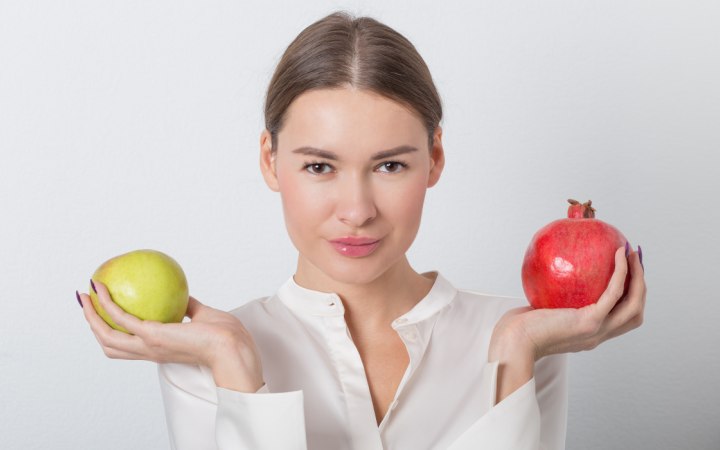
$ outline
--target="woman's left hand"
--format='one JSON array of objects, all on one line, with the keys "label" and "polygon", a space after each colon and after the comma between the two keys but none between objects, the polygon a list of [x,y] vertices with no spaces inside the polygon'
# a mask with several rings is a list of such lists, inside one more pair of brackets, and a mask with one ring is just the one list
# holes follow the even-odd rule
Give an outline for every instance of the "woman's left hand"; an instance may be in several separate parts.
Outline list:
[{"label": "woman's left hand", "polygon": [[[515,380],[503,390],[511,392],[524,380],[532,376],[534,362],[546,355],[589,350],[608,340],[626,333],[642,325],[646,296],[646,287],[644,279],[644,272],[638,253],[633,251],[625,258],[625,248],[619,248],[615,255],[615,270],[605,291],[597,302],[581,308],[543,309],[534,309],[530,307],[519,308],[508,311],[500,320],[493,331],[489,354],[489,361],[497,361],[507,365],[506,374]],[[623,296],[625,279],[629,269],[631,278],[627,294]],[[510,375],[507,371],[514,368],[521,372]]]}]

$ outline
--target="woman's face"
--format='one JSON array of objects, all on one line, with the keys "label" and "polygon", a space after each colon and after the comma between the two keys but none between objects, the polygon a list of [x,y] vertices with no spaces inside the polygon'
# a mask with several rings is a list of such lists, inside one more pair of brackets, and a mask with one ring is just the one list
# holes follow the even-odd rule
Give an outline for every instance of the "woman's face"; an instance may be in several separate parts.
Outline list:
[{"label": "woman's face", "polygon": [[[428,134],[420,118],[398,103],[369,91],[342,88],[311,90],[296,98],[287,111],[283,127],[279,133],[276,153],[272,155],[270,135],[266,130],[261,137],[261,167],[267,184],[281,195],[287,229],[290,237],[299,252],[298,271],[305,278],[320,283],[330,281],[355,284],[370,283],[396,264],[405,262],[404,256],[414,239],[419,228],[426,189],[438,181],[444,162],[440,127],[435,131],[432,151],[428,147]],[[352,237],[366,240],[352,242]]]}]

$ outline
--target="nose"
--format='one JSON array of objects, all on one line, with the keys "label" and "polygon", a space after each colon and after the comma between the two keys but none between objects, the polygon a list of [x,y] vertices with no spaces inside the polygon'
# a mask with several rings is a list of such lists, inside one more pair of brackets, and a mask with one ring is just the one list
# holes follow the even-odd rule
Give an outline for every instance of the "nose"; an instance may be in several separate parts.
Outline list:
[{"label": "nose", "polygon": [[336,210],[336,215],[339,220],[348,226],[354,228],[360,228],[370,223],[377,216],[377,209],[375,204],[372,186],[366,178],[359,174],[355,174],[339,183],[337,195]]}]

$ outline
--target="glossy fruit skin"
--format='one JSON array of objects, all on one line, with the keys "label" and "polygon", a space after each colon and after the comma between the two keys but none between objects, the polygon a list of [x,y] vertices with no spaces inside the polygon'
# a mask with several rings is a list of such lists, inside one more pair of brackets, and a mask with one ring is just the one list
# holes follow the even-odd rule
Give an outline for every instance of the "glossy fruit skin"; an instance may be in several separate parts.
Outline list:
[{"label": "glossy fruit skin", "polygon": [[[606,289],[614,270],[615,252],[627,242],[625,236],[615,227],[595,218],[568,218],[554,221],[540,229],[532,238],[525,255],[522,268],[522,281],[525,294],[530,304],[535,308],[579,308],[596,302]],[[629,275],[625,283],[625,292],[629,283]]]},{"label": "glossy fruit skin", "polygon": [[[113,301],[125,311],[141,319],[164,322],[181,322],[187,309],[189,294],[187,279],[181,266],[170,256],[155,250],[144,249],[129,252],[107,260],[93,273],[92,280],[105,284]],[[105,310],[100,306],[96,294],[91,287],[89,291],[93,305],[100,316],[113,328],[128,333],[126,329],[114,323]]]}]

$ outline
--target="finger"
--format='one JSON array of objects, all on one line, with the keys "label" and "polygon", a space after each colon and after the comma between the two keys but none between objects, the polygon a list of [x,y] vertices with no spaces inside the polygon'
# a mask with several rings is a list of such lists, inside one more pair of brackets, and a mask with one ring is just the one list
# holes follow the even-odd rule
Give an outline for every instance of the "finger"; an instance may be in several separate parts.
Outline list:
[{"label": "finger", "polygon": [[605,341],[619,336],[624,334],[637,328],[642,325],[643,321],[643,315],[641,314],[634,317],[627,321],[621,326],[610,331],[608,333],[604,339]]},{"label": "finger", "polygon": [[638,252],[634,252],[629,259],[630,272],[631,276],[631,284],[636,283],[641,284],[643,288],[642,290],[646,295],[646,286],[644,278],[645,272],[642,263],[640,255]]},{"label": "finger", "polygon": [[140,349],[142,346],[138,337],[116,330],[109,326],[95,310],[92,303],[90,296],[86,294],[80,294],[84,315],[97,341],[103,349],[110,348],[130,354],[139,357],[141,353]]},{"label": "finger", "polygon": [[204,305],[192,296],[189,296],[187,309],[185,315],[191,319],[204,308]]},{"label": "finger", "polygon": [[104,344],[99,340],[104,336],[112,329],[97,312],[89,295],[85,294],[80,294],[81,302],[83,305],[83,313],[93,332],[98,339],[102,346]]},{"label": "finger", "polygon": [[101,282],[93,280],[99,302],[102,307],[116,324],[124,328],[134,335],[142,332],[141,325],[143,321],[126,312],[113,301],[107,287]]},{"label": "finger", "polygon": [[644,281],[642,277],[642,268],[640,263],[638,254],[634,252],[628,257],[631,270],[631,279],[629,288],[626,296],[612,310],[603,324],[603,335],[608,339],[618,336],[632,329],[639,327],[643,321],[646,296],[646,290]]},{"label": "finger", "polygon": [[625,279],[627,275],[628,267],[627,261],[625,255],[625,247],[620,247],[615,254],[615,268],[607,287],[596,304],[596,309],[598,314],[603,317],[607,316],[621,297],[623,296]]},{"label": "finger", "polygon": [[614,308],[609,317],[609,325],[611,328],[617,328],[629,321],[636,322],[638,327],[642,322],[646,300],[646,287],[643,275],[643,270],[637,253],[633,252],[629,257],[629,263],[631,275],[630,283],[626,297],[623,301]]},{"label": "finger", "polygon": [[153,321],[141,321],[142,332],[132,335],[112,328],[97,313],[93,307],[91,298],[86,294],[80,294],[85,316],[90,325],[92,331],[106,356],[114,359],[145,360],[157,362],[167,362],[194,363],[195,361],[191,356],[180,354],[172,354],[172,358],[168,359],[167,350],[167,343],[172,341],[173,334],[187,340],[187,336],[178,329],[183,324],[165,324]]},{"label": "finger", "polygon": [[110,347],[103,347],[104,354],[111,359],[136,360],[147,360],[147,358],[142,355]]}]

